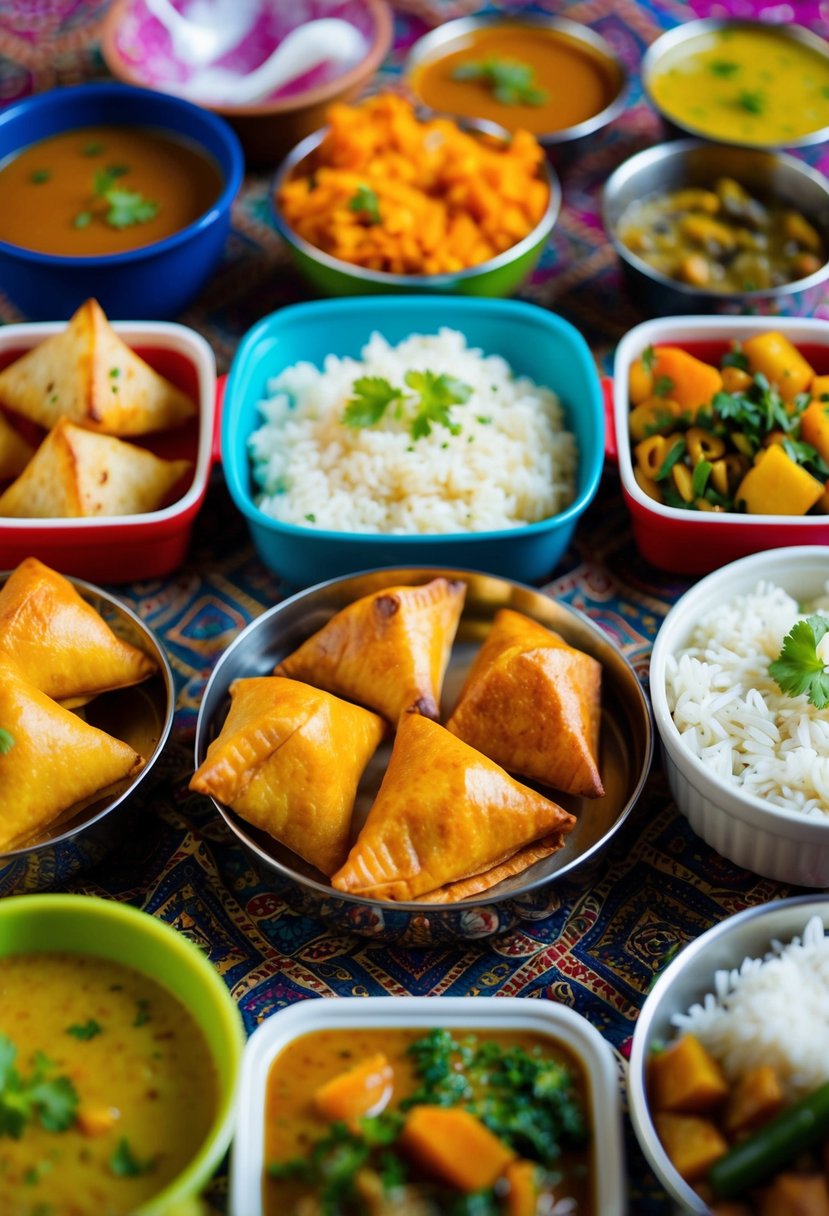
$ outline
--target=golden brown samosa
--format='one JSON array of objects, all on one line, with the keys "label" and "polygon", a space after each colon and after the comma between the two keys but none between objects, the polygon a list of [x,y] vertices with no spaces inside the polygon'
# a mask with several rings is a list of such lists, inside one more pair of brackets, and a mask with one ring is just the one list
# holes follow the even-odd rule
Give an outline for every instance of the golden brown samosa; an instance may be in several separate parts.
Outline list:
[{"label": "golden brown samosa", "polygon": [[15,660],[26,679],[43,692],[67,706],[80,704],[102,693],[134,685],[148,678],[158,669],[156,661],[139,648],[116,635],[92,605],[81,596],[67,579],[31,556],[22,561],[0,589],[0,651]]},{"label": "golden brown samosa", "polygon": [[391,587],[360,598],[340,611],[275,668],[274,674],[299,679],[376,710],[394,725],[402,713],[413,712],[437,720],[443,680],[466,594],[464,582],[439,577],[424,585]]},{"label": "golden brown samosa", "polygon": [[166,460],[139,446],[113,437],[94,433],[63,418],[54,426],[18,477],[0,496],[0,516],[27,518],[101,517],[140,514],[159,509],[174,486],[193,467],[189,460]]},{"label": "golden brown samosa", "polygon": [[518,773],[564,792],[594,798],[604,793],[598,762],[601,709],[601,665],[596,659],[568,645],[558,634],[526,616],[509,609],[498,611],[491,629],[472,666],[453,713],[447,723],[447,729],[512,772]]},{"label": "golden brown samosa", "polygon": [[429,719],[414,714],[401,717],[391,757],[376,799],[344,866],[331,879],[337,890],[378,899],[404,901],[431,897],[432,902],[459,900],[489,887],[559,849],[576,820],[561,807],[510,777],[503,769]]},{"label": "golden brown samosa", "polygon": [[101,433],[122,436],[143,434],[176,426],[196,414],[194,401],[140,358],[113,330],[98,302],[90,298],[76,311],[63,330],[47,338],[0,371],[0,402],[13,412],[49,429],[64,415],[74,422]]},{"label": "golden brown samosa", "polygon": [[0,753],[0,852],[27,844],[68,812],[75,813],[96,799],[113,794],[143,767],[145,760],[129,745],[88,724],[29,683],[9,657],[0,654],[0,721],[7,749]]},{"label": "golden brown samosa", "polygon": [[342,864],[348,851],[351,818],[360,777],[387,729],[384,721],[377,715],[303,683],[274,676],[238,679],[231,686],[231,707],[219,735],[210,745],[205,759],[191,779],[190,788],[212,796],[258,828],[264,830],[328,876]]}]

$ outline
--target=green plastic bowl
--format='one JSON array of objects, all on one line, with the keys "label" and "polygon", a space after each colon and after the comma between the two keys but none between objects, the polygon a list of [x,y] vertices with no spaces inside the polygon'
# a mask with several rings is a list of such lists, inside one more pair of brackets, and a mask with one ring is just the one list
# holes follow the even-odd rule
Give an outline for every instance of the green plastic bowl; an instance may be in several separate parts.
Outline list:
[{"label": "green plastic bowl", "polygon": [[[456,273],[436,275],[404,275],[366,269],[332,256],[306,241],[285,221],[276,202],[282,185],[319,146],[326,132],[323,128],[307,137],[284,160],[275,177],[270,197],[271,210],[277,229],[286,243],[295,266],[318,293],[335,297],[378,294],[412,293],[451,294],[497,298],[509,296],[527,280],[537,264],[560,211],[562,197],[559,179],[548,160],[542,160],[540,169],[549,187],[548,204],[539,222],[524,238],[496,257]],[[491,124],[482,124],[482,129],[511,139],[510,134]]]},{"label": "green plastic bowl", "polygon": [[217,1073],[219,1094],[213,1123],[199,1151],[177,1177],[132,1216],[178,1216],[188,1211],[188,1203],[201,1191],[219,1165],[230,1143],[235,1115],[236,1088],[245,1036],[242,1019],[223,981],[206,956],[195,945],[165,922],[134,907],[91,896],[47,894],[10,897],[0,901],[0,958],[48,951],[92,955],[112,960],[136,969],[164,986],[191,1012],[206,1038]]}]

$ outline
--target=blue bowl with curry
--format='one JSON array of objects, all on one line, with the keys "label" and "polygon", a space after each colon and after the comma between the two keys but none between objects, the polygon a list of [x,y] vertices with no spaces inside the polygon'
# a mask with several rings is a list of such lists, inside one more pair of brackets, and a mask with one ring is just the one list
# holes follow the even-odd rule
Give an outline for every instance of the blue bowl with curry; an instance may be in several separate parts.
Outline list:
[{"label": "blue bowl with curry", "polygon": [[32,319],[64,319],[89,297],[94,295],[110,317],[155,319],[178,315],[199,292],[221,258],[229,229],[231,205],[241,183],[245,161],[238,140],[224,120],[184,100],[124,84],[97,83],[50,90],[0,111],[0,287],[23,314]]}]

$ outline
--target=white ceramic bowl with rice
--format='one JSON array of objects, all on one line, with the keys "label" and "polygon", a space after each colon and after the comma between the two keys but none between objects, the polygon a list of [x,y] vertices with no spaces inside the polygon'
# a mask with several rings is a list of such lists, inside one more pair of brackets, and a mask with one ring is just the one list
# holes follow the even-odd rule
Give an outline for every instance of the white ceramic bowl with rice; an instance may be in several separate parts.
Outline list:
[{"label": "white ceramic bowl with rice", "polygon": [[786,883],[812,887],[829,887],[829,710],[816,710],[805,695],[791,697],[782,692],[768,674],[768,663],[779,654],[783,639],[798,618],[798,607],[814,605],[822,596],[828,606],[829,546],[804,546],[757,553],[724,566],[692,587],[670,610],[655,640],[650,669],[650,692],[666,775],[678,807],[699,836],[726,858],[758,874]]},{"label": "white ceramic bowl with rice", "polygon": [[[627,1083],[629,1113],[636,1137],[657,1178],[681,1212],[710,1216],[711,1208],[679,1174],[664,1149],[657,1134],[647,1081],[649,1062],[654,1052],[691,1028],[722,1061],[732,1081],[749,1060],[768,1061],[794,1078],[792,1097],[829,1081],[829,1053],[826,1048],[826,1025],[829,1000],[829,938],[821,935],[821,925],[829,933],[829,897],[804,895],[747,909],[717,924],[685,947],[663,972],[646,997],[634,1031]],[[757,964],[771,954],[771,966]]]}]

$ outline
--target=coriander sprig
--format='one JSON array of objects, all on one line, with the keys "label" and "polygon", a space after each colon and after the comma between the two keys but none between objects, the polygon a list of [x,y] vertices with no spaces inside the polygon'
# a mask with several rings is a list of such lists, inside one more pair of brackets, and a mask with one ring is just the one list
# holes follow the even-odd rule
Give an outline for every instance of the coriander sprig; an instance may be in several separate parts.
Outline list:
[{"label": "coriander sprig", "polygon": [[74,1121],[79,1099],[72,1082],[67,1076],[53,1076],[55,1066],[41,1051],[35,1054],[32,1071],[29,1076],[23,1076],[15,1066],[17,1047],[7,1036],[0,1034],[0,1136],[5,1135],[19,1140],[27,1124],[36,1118],[47,1131],[61,1132],[68,1129]]},{"label": "coriander sprig", "polygon": [[451,412],[452,406],[467,403],[473,392],[472,386],[446,373],[437,374],[429,370],[411,370],[404,374],[405,388],[395,386],[382,376],[361,377],[354,381],[349,399],[341,417],[343,424],[358,429],[379,424],[390,406],[394,405],[394,417],[401,418],[408,415],[408,431],[413,440],[430,436],[433,424],[443,426],[454,435],[460,433],[461,427],[453,418]]},{"label": "coriander sprig", "polygon": [[454,80],[479,82],[491,91],[496,100],[505,105],[520,104],[538,106],[547,101],[548,93],[536,85],[532,67],[521,60],[490,58],[482,61],[464,63],[455,68],[452,74]]},{"label": "coriander sprig", "polygon": [[810,702],[816,709],[823,710],[829,706],[829,670],[818,652],[818,645],[829,630],[829,619],[821,615],[811,615],[795,624],[785,638],[779,657],[769,664],[769,674],[783,692],[791,696],[807,694]]}]

